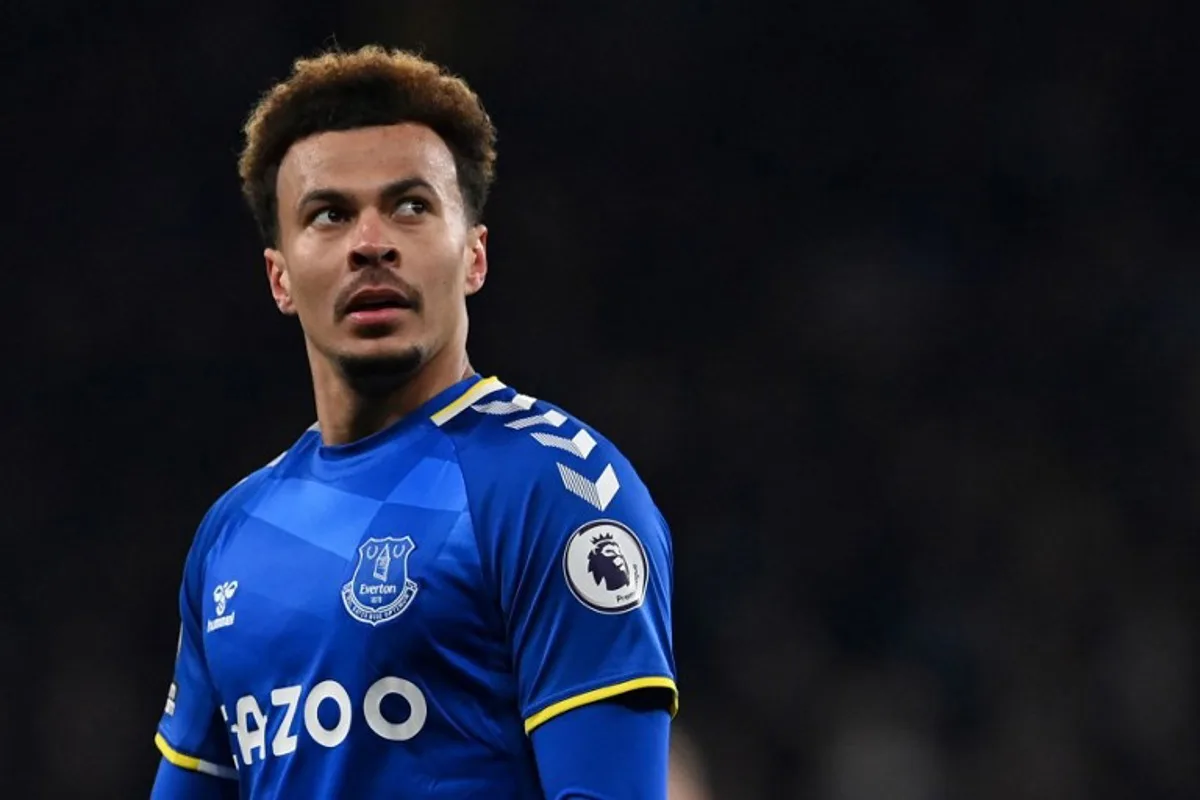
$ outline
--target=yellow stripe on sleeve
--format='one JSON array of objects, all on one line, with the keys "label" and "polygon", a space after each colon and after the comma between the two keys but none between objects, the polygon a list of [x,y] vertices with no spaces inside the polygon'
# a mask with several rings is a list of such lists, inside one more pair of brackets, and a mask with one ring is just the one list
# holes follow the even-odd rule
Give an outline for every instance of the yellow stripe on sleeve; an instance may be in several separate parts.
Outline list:
[{"label": "yellow stripe on sleeve", "polygon": [[641,689],[654,688],[663,688],[671,691],[672,698],[669,710],[672,717],[677,714],[679,705],[677,688],[674,680],[668,677],[647,677],[633,679],[582,693],[555,703],[529,717],[524,724],[526,734],[551,719],[573,709]]},{"label": "yellow stripe on sleeve", "polygon": [[226,767],[181,753],[171,747],[161,733],[156,733],[154,741],[157,747],[167,761],[177,767],[218,777],[237,780],[237,771],[232,767]]},{"label": "yellow stripe on sleeve", "polygon": [[431,420],[440,427],[474,403],[486,395],[506,387],[495,375],[481,380],[472,386],[462,395],[431,416]]}]

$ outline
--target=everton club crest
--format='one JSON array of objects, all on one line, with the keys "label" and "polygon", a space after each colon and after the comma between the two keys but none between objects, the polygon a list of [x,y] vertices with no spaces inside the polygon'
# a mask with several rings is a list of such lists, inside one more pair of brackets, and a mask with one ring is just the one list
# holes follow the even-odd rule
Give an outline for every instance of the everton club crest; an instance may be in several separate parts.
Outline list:
[{"label": "everton club crest", "polygon": [[344,606],[350,615],[361,622],[374,626],[393,619],[405,611],[417,592],[418,584],[407,576],[407,558],[416,547],[410,536],[401,537],[369,538],[358,547],[359,556],[355,571],[349,582],[343,585],[341,593]]}]

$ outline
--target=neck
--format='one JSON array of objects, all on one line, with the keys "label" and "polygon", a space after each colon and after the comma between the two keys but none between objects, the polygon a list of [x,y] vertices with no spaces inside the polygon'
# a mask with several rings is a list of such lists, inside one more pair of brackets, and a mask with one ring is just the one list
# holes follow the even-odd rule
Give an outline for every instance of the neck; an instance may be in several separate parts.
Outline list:
[{"label": "neck", "polygon": [[447,388],[474,373],[464,349],[447,347],[418,367],[393,389],[385,393],[367,395],[355,389],[336,365],[324,356],[313,351],[310,346],[310,358],[317,415],[323,442],[327,445],[347,444],[369,436],[395,423]]}]

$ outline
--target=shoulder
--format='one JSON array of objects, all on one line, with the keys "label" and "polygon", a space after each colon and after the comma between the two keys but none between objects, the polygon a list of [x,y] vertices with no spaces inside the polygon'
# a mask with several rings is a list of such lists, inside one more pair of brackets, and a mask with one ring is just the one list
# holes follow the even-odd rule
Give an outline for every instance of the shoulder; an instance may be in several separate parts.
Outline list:
[{"label": "shoulder", "polygon": [[532,575],[565,575],[578,600],[601,613],[617,613],[640,605],[643,594],[604,589],[598,581],[588,579],[609,564],[645,577],[652,563],[665,587],[670,583],[672,548],[669,527],[633,464],[613,442],[587,423],[557,405],[504,387],[465,407],[441,426],[454,440],[483,557],[500,586],[512,588],[543,579]]},{"label": "shoulder", "polygon": [[525,394],[514,388],[499,384],[497,388],[474,402],[455,409],[453,415],[439,421],[441,429],[453,439],[466,478],[476,491],[492,488],[523,494],[549,490],[564,492],[600,511],[606,510],[622,491],[628,494],[644,491],[644,486],[634,467],[617,446],[595,428],[554,403]]},{"label": "shoulder", "polygon": [[652,520],[658,526],[662,521],[650,493],[633,464],[616,445],[596,429],[560,406],[500,384],[495,390],[457,409],[452,416],[442,419],[440,426],[454,441],[472,510],[485,529],[498,530],[516,525],[526,531],[546,528],[558,531],[596,519],[629,519],[643,525]]}]

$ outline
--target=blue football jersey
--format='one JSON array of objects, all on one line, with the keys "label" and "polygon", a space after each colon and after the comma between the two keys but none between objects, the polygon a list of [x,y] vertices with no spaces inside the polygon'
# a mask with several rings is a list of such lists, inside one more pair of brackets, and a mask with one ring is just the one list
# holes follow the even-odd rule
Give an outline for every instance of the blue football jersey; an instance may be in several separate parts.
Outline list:
[{"label": "blue football jersey", "polygon": [[155,741],[166,758],[176,765],[238,780],[242,798],[422,797],[525,798],[542,796],[528,735],[535,727],[571,709],[638,689],[651,689],[674,714],[676,694],[670,609],[673,559],[668,527],[629,462],[596,431],[551,405],[519,393],[495,379],[468,378],[383,431],[349,445],[325,446],[315,426],[272,463],[243,480],[215,503],[201,523],[187,558],[180,595],[181,630],[174,678]]}]

